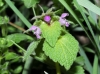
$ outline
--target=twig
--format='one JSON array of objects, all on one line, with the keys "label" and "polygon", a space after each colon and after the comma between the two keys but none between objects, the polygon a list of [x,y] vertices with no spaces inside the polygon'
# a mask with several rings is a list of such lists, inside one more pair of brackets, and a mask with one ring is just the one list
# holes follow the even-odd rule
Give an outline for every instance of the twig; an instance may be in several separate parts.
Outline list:
[{"label": "twig", "polygon": [[21,28],[21,27],[11,22],[8,22],[10,25],[22,31],[25,31],[25,29]]}]

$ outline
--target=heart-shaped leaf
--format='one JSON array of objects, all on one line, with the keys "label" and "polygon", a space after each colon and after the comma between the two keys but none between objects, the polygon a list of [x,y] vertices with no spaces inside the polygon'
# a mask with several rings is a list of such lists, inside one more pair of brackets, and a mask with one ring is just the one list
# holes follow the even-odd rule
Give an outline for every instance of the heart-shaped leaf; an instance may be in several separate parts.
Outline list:
[{"label": "heart-shaped leaf", "polygon": [[46,40],[43,45],[43,50],[47,56],[48,56],[55,62],[61,63],[59,64],[63,66],[67,69],[68,71],[75,60],[78,52],[78,50],[79,48],[77,40],[70,34],[68,33],[66,34],[65,35],[60,37],[60,38],[55,45],[55,47],[51,47],[47,42]]},{"label": "heart-shaped leaf", "polygon": [[57,21],[53,22],[53,23],[49,25],[44,22],[43,21],[41,25],[40,26],[40,27],[42,31],[43,36],[49,44],[53,47],[54,47],[57,41],[59,36],[60,36],[61,30],[61,26],[59,22]]}]

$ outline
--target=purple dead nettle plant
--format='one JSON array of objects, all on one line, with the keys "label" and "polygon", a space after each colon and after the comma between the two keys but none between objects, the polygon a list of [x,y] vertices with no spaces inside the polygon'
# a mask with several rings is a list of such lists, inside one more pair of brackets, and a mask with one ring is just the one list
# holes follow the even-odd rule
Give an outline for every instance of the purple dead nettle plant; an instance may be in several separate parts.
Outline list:
[{"label": "purple dead nettle plant", "polygon": [[[70,23],[69,25],[69,22],[64,18],[70,15],[67,13],[61,13],[63,14],[59,17],[59,21],[61,25],[66,25],[64,26],[69,27]],[[37,39],[40,39],[41,38],[40,34],[41,36],[41,30],[38,26],[34,26],[34,25],[30,27],[28,31],[34,31],[35,36],[36,34]],[[46,23],[50,23],[51,19],[51,16],[47,15],[45,15],[43,19]]]},{"label": "purple dead nettle plant", "polygon": [[[40,34],[41,36],[41,30],[38,26],[34,26],[34,25],[30,27],[28,31],[34,31],[35,36],[36,34],[37,39],[40,39],[41,38]],[[51,17],[48,15],[44,16],[44,19],[43,20],[48,23],[50,23]]]}]

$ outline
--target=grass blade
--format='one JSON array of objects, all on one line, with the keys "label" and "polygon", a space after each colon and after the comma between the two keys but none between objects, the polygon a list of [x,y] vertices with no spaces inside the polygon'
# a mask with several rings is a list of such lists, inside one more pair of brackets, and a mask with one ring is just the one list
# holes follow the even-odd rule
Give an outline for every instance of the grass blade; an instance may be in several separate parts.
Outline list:
[{"label": "grass blade", "polygon": [[5,1],[10,7],[17,15],[23,22],[29,29],[31,26],[30,22],[28,22],[28,21],[21,13],[10,0],[5,0]]},{"label": "grass blade", "polygon": [[88,59],[88,58],[84,51],[82,47],[80,45],[80,52],[79,50],[80,55],[84,57],[85,61],[85,63],[86,67],[90,74],[92,74],[92,66],[89,60]]},{"label": "grass blade", "polygon": [[100,50],[98,43],[96,40],[96,38],[93,31],[91,26],[86,16],[83,11],[83,8],[77,4],[79,3],[75,2],[77,1],[75,0],[74,1],[78,8],[84,19],[88,28],[89,29],[91,34],[93,38],[94,43],[95,43],[94,47],[97,48],[95,50],[99,58],[100,58],[100,54],[99,50]]},{"label": "grass blade", "polygon": [[100,15],[100,8],[95,5],[88,0],[77,0],[78,4],[88,9],[89,10],[90,10],[95,13],[99,15]]},{"label": "grass blade", "polygon": [[95,54],[94,60],[93,69],[93,74],[98,74],[98,58]]}]

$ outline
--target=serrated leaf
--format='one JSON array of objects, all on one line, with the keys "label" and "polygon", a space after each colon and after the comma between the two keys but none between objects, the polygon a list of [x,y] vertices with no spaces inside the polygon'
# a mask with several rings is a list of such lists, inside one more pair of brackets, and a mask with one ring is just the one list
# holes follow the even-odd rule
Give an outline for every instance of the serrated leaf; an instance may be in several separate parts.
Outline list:
[{"label": "serrated leaf", "polygon": [[60,36],[61,30],[61,26],[59,22],[57,21],[54,22],[50,25],[49,25],[44,22],[42,23],[40,27],[42,31],[43,36],[49,44],[53,47],[54,47],[57,41],[59,36]]},{"label": "serrated leaf", "polygon": [[55,62],[61,63],[59,64],[63,66],[64,66],[68,71],[75,60],[78,52],[78,48],[79,48],[77,40],[70,34],[68,32],[67,34],[61,37],[57,42],[55,46],[56,47],[52,47],[45,41],[43,45],[43,50],[47,56],[48,56]]},{"label": "serrated leaf", "polygon": [[39,0],[23,0],[25,5],[27,8],[34,7],[36,4],[37,2],[38,4]]},{"label": "serrated leaf", "polygon": [[71,69],[66,73],[69,74],[85,74],[84,71],[83,67],[79,66],[75,66],[71,67]]},{"label": "serrated leaf", "polygon": [[34,41],[31,43],[30,44],[27,49],[27,50],[24,54],[23,60],[27,60],[27,59],[33,52],[36,53],[34,52],[40,41]]},{"label": "serrated leaf", "polygon": [[12,40],[17,43],[19,43],[24,40],[33,40],[33,38],[32,37],[22,33],[16,33],[14,34],[8,35],[7,38],[8,42],[7,46],[9,47],[13,45],[12,41],[11,43],[10,40]]}]

